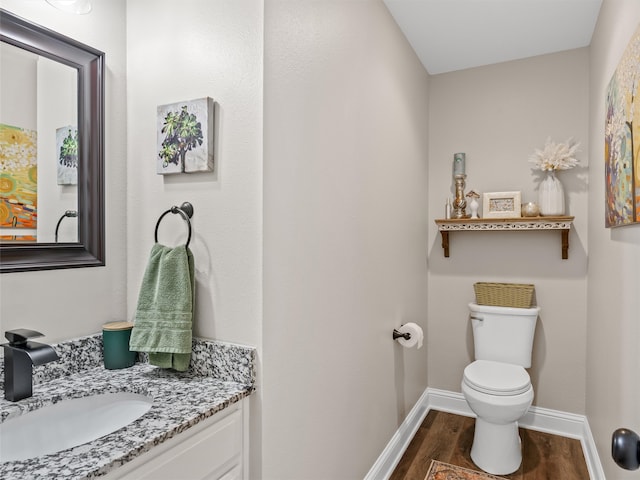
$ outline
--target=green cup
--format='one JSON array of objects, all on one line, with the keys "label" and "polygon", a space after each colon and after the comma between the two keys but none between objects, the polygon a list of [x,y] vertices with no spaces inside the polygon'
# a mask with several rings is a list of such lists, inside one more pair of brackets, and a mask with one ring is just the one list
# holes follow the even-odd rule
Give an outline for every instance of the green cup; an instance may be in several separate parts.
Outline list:
[{"label": "green cup", "polygon": [[134,365],[136,358],[136,351],[129,351],[129,342],[133,325],[131,322],[114,322],[103,325],[103,351],[104,365],[106,369],[120,369],[130,367]]}]

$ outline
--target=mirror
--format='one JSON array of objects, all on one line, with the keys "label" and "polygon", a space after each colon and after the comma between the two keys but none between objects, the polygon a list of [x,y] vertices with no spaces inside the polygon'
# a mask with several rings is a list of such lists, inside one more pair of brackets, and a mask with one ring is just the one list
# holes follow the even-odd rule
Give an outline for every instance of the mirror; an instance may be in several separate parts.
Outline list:
[{"label": "mirror", "polygon": [[64,212],[77,210],[77,69],[0,41],[0,174],[3,182],[0,191],[0,242],[28,242],[78,242],[78,224],[77,220],[56,223]]},{"label": "mirror", "polygon": [[[105,242],[104,233],[104,53],[0,9],[0,39],[3,49],[13,47],[41,57],[48,65],[57,64],[64,70],[69,68],[78,81],[75,91],[77,111],[77,184],[72,190],[77,192],[76,207],[66,205],[59,215],[52,213],[48,222],[61,231],[77,221],[77,238],[68,243],[59,243],[48,235],[43,242],[32,241],[0,243],[0,273],[50,269],[83,267],[104,265]],[[61,135],[61,143],[67,135]]]}]

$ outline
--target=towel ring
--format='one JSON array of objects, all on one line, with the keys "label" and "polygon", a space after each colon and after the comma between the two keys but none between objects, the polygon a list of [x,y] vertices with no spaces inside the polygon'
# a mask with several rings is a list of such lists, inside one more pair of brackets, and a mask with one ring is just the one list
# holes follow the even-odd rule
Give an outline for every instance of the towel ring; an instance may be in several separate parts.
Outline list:
[{"label": "towel ring", "polygon": [[161,220],[169,213],[180,214],[187,224],[188,228],[188,236],[187,241],[185,246],[188,247],[191,239],[192,230],[191,226],[190,219],[193,215],[193,206],[188,202],[184,202],[180,207],[174,206],[164,212],[159,218],[156,224],[155,231],[155,242],[158,243],[158,230]]},{"label": "towel ring", "polygon": [[54,242],[58,244],[58,232],[61,222],[67,217],[76,217],[78,216],[78,212],[74,210],[67,210],[59,219],[56,225],[55,229]]}]

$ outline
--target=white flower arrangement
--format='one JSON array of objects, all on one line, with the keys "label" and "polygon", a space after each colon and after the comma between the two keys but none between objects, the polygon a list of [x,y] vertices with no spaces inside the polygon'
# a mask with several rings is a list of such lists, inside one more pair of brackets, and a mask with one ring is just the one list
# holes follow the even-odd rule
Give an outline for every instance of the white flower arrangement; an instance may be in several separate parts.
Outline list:
[{"label": "white flower arrangement", "polygon": [[529,157],[529,162],[533,163],[537,169],[544,171],[567,170],[572,168],[578,164],[578,160],[574,157],[580,144],[570,139],[562,143],[558,143],[552,142],[548,137],[542,150],[538,149]]}]

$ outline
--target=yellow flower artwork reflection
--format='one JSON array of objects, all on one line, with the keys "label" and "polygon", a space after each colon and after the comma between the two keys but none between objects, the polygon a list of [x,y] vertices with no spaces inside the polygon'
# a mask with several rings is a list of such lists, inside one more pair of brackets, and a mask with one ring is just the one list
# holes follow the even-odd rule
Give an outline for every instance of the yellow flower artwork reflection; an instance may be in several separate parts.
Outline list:
[{"label": "yellow flower artwork reflection", "polygon": [[[36,131],[0,124],[0,228],[23,229],[35,229],[37,225],[37,135]],[[5,240],[22,240],[27,241],[36,240],[32,235],[22,236],[14,230],[8,234],[3,233],[0,239]]]}]

